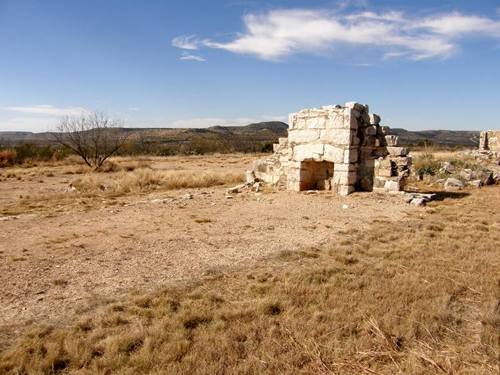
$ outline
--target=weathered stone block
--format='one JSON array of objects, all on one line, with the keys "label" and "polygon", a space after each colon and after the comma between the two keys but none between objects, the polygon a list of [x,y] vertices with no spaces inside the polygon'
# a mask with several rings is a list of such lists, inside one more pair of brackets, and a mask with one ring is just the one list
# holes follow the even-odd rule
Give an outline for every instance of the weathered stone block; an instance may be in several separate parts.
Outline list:
[{"label": "weathered stone block", "polygon": [[326,120],[327,120],[326,117],[318,117],[320,116],[316,117],[308,118],[306,121],[306,128],[309,129],[323,129],[325,128]]},{"label": "weathered stone block", "polygon": [[385,137],[386,145],[392,147],[397,146],[398,142],[398,136],[394,135],[386,135]]},{"label": "weathered stone block", "polygon": [[324,160],[333,162],[334,163],[341,163],[343,162],[344,154],[344,147],[336,147],[329,144],[325,144],[324,147]]},{"label": "weathered stone block", "polygon": [[335,185],[353,185],[357,182],[357,177],[355,173],[334,173],[334,175],[332,178],[332,183]]},{"label": "weathered stone block", "polygon": [[359,125],[358,119],[352,111],[349,112],[345,114],[344,115],[345,122],[349,127],[349,129],[353,130],[357,130]]},{"label": "weathered stone block", "polygon": [[358,149],[349,148],[344,151],[344,163],[348,164],[351,163],[356,163],[358,160]]},{"label": "weathered stone block", "polygon": [[351,142],[352,134],[349,129],[325,129],[321,130],[320,137],[321,141],[334,145],[343,145],[348,146]]},{"label": "weathered stone block", "polygon": [[349,123],[345,121],[344,114],[342,113],[332,112],[329,116],[325,124],[325,128],[330,129],[347,129],[351,128]]},{"label": "weathered stone block", "polygon": [[384,189],[390,192],[394,192],[401,191],[402,189],[401,182],[399,181],[391,180],[387,180],[384,185]]},{"label": "weathered stone block", "polygon": [[301,144],[303,145],[298,145],[293,148],[293,158],[295,161],[314,160],[319,160],[323,158],[324,152],[324,144]]},{"label": "weathered stone block", "polygon": [[[368,136],[375,136],[377,133],[377,127],[372,125],[365,128],[365,135]],[[372,138],[375,140],[376,140],[376,138]]]},{"label": "weathered stone block", "polygon": [[463,182],[462,181],[455,178],[451,178],[451,177],[445,181],[444,186],[445,190],[461,190],[465,186]]},{"label": "weathered stone block", "polygon": [[256,177],[254,173],[255,172],[251,170],[247,170],[245,173],[246,184],[247,183],[254,183],[256,179]]},{"label": "weathered stone block", "polygon": [[288,141],[291,143],[303,143],[312,142],[319,139],[320,134],[321,133],[314,129],[295,129],[290,131],[289,130],[289,134]]},{"label": "weathered stone block", "polygon": [[387,150],[391,156],[406,156],[408,153],[408,148],[404,147],[399,147],[389,146],[391,147],[387,147]]},{"label": "weathered stone block", "polygon": [[351,164],[341,163],[339,164],[335,164],[334,171],[334,173],[347,172],[351,173],[356,173],[358,166],[357,164],[353,163]]},{"label": "weathered stone block", "polygon": [[375,125],[379,125],[381,120],[380,116],[378,116],[378,115],[373,113],[369,115],[370,120],[370,124]]},{"label": "weathered stone block", "polygon": [[353,185],[340,185],[338,188],[338,194],[342,196],[345,196],[350,194],[355,191],[355,189]]}]

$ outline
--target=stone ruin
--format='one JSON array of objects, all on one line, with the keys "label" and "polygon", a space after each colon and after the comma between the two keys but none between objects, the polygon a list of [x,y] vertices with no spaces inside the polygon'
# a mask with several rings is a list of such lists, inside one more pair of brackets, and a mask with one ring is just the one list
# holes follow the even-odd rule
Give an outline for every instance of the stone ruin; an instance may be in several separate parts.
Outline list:
[{"label": "stone ruin", "polygon": [[[486,131],[481,131],[480,134],[479,144],[479,148],[475,150],[472,150],[469,154],[474,157],[477,161],[491,165],[500,166],[500,130],[488,130]],[[500,182],[500,179],[497,179],[497,184],[499,180]],[[497,173],[497,176],[500,176],[500,174]]]},{"label": "stone ruin", "polygon": [[406,178],[410,175],[411,161],[407,148],[397,146],[398,137],[387,134],[389,128],[380,125],[381,118],[375,114],[370,114],[368,106],[353,102],[348,102],[344,106],[336,105],[304,110],[289,115],[289,123],[288,138],[280,138],[279,143],[274,145],[274,153],[271,157],[255,162],[253,170],[247,172],[247,183],[257,180],[293,191],[318,190],[332,190],[341,195],[347,195],[355,191],[403,191]]},{"label": "stone ruin", "polygon": [[479,147],[479,151],[492,152],[500,152],[500,130],[490,130],[486,131],[481,131],[480,136]]}]

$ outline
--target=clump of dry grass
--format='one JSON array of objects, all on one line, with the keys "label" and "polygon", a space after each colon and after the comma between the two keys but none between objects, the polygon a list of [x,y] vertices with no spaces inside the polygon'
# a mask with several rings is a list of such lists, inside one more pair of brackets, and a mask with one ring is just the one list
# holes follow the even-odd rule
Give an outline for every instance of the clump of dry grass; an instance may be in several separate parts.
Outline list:
[{"label": "clump of dry grass", "polygon": [[363,231],[349,233],[350,241],[338,241],[322,248],[282,253],[250,269],[214,274],[189,286],[166,289],[153,294],[135,295],[78,319],[75,323],[57,327],[35,327],[0,354],[0,373],[46,373],[69,372],[94,373],[287,373],[392,374],[470,373],[497,374],[500,321],[499,279],[500,239],[500,189],[490,186],[461,199],[431,203],[427,214],[416,214],[402,222],[380,221]]},{"label": "clump of dry grass", "polygon": [[429,152],[424,153],[420,154],[414,158],[412,167],[416,174],[420,176],[427,175],[432,175],[432,176],[437,174],[441,165],[441,161],[436,158],[433,153]]},{"label": "clump of dry grass", "polygon": [[131,193],[139,193],[148,192],[157,189],[173,190],[187,188],[201,188],[240,182],[242,181],[243,177],[240,173],[228,173],[208,171],[201,172],[193,171],[162,171],[140,168],[129,172],[122,171],[109,178],[104,177],[98,174],[89,174],[77,180],[73,184],[78,192],[89,195],[95,195],[104,194],[116,196]]}]

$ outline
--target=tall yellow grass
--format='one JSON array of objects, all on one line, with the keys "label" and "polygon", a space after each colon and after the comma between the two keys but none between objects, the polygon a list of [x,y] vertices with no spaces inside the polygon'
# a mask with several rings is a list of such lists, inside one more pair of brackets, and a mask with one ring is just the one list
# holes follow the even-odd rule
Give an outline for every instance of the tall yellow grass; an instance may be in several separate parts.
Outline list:
[{"label": "tall yellow grass", "polygon": [[234,172],[196,171],[162,171],[143,168],[139,168],[130,172],[122,171],[110,176],[96,173],[89,174],[75,181],[73,184],[79,192],[87,194],[105,194],[120,195],[130,193],[137,193],[148,192],[157,189],[171,190],[187,188],[201,188],[241,182],[243,179],[243,174]]}]

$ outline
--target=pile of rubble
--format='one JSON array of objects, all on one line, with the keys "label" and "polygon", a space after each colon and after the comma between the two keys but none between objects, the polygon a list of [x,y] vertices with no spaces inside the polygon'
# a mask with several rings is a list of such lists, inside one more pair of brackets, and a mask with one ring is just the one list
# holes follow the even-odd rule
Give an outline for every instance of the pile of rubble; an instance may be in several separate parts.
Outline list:
[{"label": "pile of rubble", "polygon": [[437,195],[438,194],[432,193],[422,193],[415,192],[411,193],[404,193],[404,200],[408,203],[417,206],[424,206],[429,202],[436,199]]},{"label": "pile of rubble", "polygon": [[373,188],[374,191],[380,191],[381,189],[387,191],[402,191],[406,180],[410,173],[412,160],[409,154],[408,148],[398,146],[398,137],[394,135],[385,135],[386,148],[388,155],[384,157],[380,157],[375,160],[375,176]]},{"label": "pile of rubble", "polygon": [[482,186],[496,184],[500,183],[500,173],[484,167],[478,167],[475,169],[467,168],[459,169],[449,162],[444,162],[439,172],[441,176],[449,175],[449,177],[437,179],[436,184],[443,184],[445,190],[459,190],[464,188],[467,186],[477,187],[478,188]]}]

